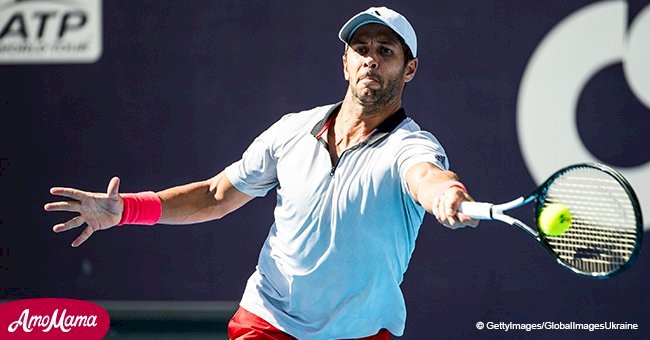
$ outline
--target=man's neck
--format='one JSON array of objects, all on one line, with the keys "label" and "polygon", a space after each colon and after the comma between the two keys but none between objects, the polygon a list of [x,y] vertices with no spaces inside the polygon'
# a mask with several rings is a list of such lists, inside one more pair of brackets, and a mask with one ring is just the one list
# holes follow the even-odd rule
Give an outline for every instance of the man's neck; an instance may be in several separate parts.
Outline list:
[{"label": "man's neck", "polygon": [[[353,99],[349,92],[344,99],[335,121],[338,126],[336,130],[337,135],[341,133],[346,137],[352,139],[358,139],[359,136],[366,136],[369,134],[386,119],[401,108],[401,100],[399,97],[392,101],[381,107],[374,107],[370,108],[365,106]],[[340,138],[344,136],[336,136]]]},{"label": "man's neck", "polygon": [[355,101],[349,93],[348,93],[344,99],[339,111],[328,130],[328,142],[330,146],[330,153],[334,164],[342,152],[366,139],[381,123],[401,108],[401,101],[399,97],[395,100],[379,108],[374,108],[370,109]]}]

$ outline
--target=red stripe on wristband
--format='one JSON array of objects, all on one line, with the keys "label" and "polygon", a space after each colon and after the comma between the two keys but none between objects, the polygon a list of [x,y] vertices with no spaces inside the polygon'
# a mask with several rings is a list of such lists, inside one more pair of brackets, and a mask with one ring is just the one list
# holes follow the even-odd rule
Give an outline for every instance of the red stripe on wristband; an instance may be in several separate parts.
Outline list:
[{"label": "red stripe on wristband", "polygon": [[154,225],[159,221],[162,213],[162,203],[156,193],[150,191],[146,192],[127,194],[121,194],[124,204],[122,217],[118,225],[131,224]]},{"label": "red stripe on wristband", "polygon": [[467,193],[467,190],[465,186],[461,182],[452,180],[450,180],[437,184],[434,188],[434,197],[438,198],[442,197],[447,190],[453,187],[456,187]]}]

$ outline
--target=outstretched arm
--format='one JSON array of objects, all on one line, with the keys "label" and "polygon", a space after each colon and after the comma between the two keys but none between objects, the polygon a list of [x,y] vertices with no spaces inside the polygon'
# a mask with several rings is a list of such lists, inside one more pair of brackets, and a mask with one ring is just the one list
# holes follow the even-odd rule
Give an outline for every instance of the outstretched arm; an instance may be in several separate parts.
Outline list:
[{"label": "outstretched arm", "polygon": [[471,219],[458,211],[461,202],[473,200],[461,187],[446,185],[451,181],[459,181],[458,176],[454,173],[450,171],[444,171],[432,164],[427,162],[423,162],[412,166],[407,173],[407,183],[409,187],[410,193],[414,200],[426,209],[426,211],[436,216],[437,220],[442,224],[453,229],[469,226],[474,227],[478,225],[478,221]]},{"label": "outstretched arm", "polygon": [[[253,198],[242,193],[236,189],[222,172],[211,179],[171,188],[157,193],[162,205],[162,214],[158,223],[171,224],[186,224],[197,223],[220,218],[242,206]],[[55,187],[50,190],[51,194],[73,199],[73,201],[66,201],[49,203],[44,206],[45,211],[68,211],[80,214],[66,222],[55,225],[53,229],[56,233],[88,225],[71,245],[77,247],[87,240],[96,231],[111,228],[120,222],[124,209],[124,201],[119,194],[119,178],[113,177],[109,183],[106,193],[91,193],[72,188]]]},{"label": "outstretched arm", "polygon": [[218,219],[239,208],[254,198],[237,190],[228,179],[224,172],[223,172],[208,180],[193,183],[164,190],[157,193],[161,200],[163,209],[161,218],[159,223],[166,224],[189,224]]}]

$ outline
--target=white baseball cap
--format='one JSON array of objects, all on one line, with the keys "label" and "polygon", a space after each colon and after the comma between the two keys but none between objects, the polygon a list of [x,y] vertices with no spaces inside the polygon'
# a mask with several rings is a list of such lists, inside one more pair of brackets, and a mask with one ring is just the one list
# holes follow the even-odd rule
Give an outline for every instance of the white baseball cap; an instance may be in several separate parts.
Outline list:
[{"label": "white baseball cap", "polygon": [[382,24],[390,28],[402,38],[412,53],[413,57],[417,57],[417,39],[416,34],[413,28],[406,18],[393,10],[386,7],[372,7],[364,11],[359,13],[350,19],[347,23],[343,25],[339,33],[340,40],[347,44],[356,30],[363,25],[371,23],[377,23]]}]

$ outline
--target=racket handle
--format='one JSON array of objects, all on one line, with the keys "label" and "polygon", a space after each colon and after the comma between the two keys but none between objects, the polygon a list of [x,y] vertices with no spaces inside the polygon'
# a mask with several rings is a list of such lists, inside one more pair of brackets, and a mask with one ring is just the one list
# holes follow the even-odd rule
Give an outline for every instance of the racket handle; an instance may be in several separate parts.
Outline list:
[{"label": "racket handle", "polygon": [[460,204],[459,211],[465,215],[473,219],[486,220],[493,220],[492,214],[492,210],[493,204],[489,203],[477,202],[473,202],[465,201]]}]

